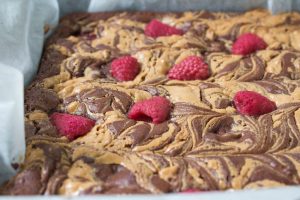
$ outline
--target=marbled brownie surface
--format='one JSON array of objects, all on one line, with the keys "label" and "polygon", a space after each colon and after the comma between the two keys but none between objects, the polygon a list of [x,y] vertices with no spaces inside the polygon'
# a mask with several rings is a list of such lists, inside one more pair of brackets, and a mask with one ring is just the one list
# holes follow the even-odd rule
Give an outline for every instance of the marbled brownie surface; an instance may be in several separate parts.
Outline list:
[{"label": "marbled brownie surface", "polygon": [[[191,189],[201,191],[269,187],[300,184],[300,13],[288,13],[273,15],[264,10],[257,9],[243,13],[213,13],[204,11],[176,13],[125,12],[82,14],[73,14],[62,19],[56,31],[46,44],[37,77],[26,90],[25,103],[25,116],[27,151],[25,161],[18,174],[3,187],[3,194],[62,194],[66,195],[122,193],[155,193],[180,192]],[[159,124],[129,119],[127,115],[129,110],[135,102],[150,98],[154,96],[162,96],[170,100],[172,107],[169,119]],[[95,120],[96,124],[88,134],[71,141],[60,135],[48,118],[54,112],[60,112],[79,115]],[[278,108],[274,111],[260,116],[249,116],[240,114],[231,102],[236,92],[244,90],[255,91],[275,102]],[[188,81],[169,80],[167,74],[172,66],[189,56],[201,56],[208,65],[211,73],[209,79]],[[130,55],[139,61],[140,71],[134,80],[122,82],[116,81],[110,72],[111,61],[124,55]],[[231,48],[233,43],[239,35],[249,32],[259,35],[269,46],[246,56],[231,54]],[[153,18],[182,30],[185,34],[153,38],[144,35],[145,27]]]}]

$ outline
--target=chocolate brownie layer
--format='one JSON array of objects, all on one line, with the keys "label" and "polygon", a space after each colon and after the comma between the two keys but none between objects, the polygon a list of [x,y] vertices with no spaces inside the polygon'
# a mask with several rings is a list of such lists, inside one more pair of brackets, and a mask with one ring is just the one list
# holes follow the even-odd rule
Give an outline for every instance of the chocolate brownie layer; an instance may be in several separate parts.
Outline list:
[{"label": "chocolate brownie layer", "polygon": [[[46,43],[38,74],[30,87],[26,89],[25,100],[25,120],[27,148],[25,161],[17,175],[2,187],[2,193],[14,195],[33,194],[63,194],[68,195],[101,194],[159,193],[180,192],[190,189],[203,191],[281,186],[300,184],[300,59],[300,13],[287,13],[272,15],[264,10],[257,9],[243,13],[214,13],[205,11],[176,13],[130,12],[89,13],[73,14],[62,19],[55,33]],[[135,103],[158,95],[169,100],[171,104],[171,111],[168,120],[159,124],[129,119],[128,112]],[[86,134],[72,141],[63,136],[51,122],[50,117],[53,112],[59,112],[83,116],[96,121],[95,126]],[[258,116],[241,115],[232,101],[236,93],[245,90],[254,91],[264,96],[276,104],[277,110]],[[189,56],[201,56],[208,65],[211,76],[205,80],[182,81],[169,79],[167,75],[169,70]],[[138,60],[140,71],[134,80],[122,82],[116,80],[110,72],[112,61],[124,55],[130,55]],[[232,54],[231,49],[234,42],[242,33],[254,33],[259,36],[266,42],[268,47],[245,56]],[[153,18],[182,30],[185,34],[154,38],[144,35],[145,27]]]}]

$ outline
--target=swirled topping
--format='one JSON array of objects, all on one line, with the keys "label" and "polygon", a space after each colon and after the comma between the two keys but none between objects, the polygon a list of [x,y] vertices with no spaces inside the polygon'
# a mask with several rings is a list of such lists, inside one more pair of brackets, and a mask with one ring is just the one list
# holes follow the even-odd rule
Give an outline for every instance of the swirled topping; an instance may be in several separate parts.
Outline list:
[{"label": "swirled topping", "polygon": [[65,140],[51,137],[43,136],[36,136],[28,139],[27,142],[26,160],[22,169],[4,188],[4,194],[15,195],[26,195],[49,194],[57,194],[59,189],[61,185],[67,177],[66,174],[69,170],[70,162],[69,157],[70,149],[68,145]]},{"label": "swirled topping", "polygon": [[[137,20],[140,18],[132,17],[136,14],[121,13],[114,16],[109,15],[104,18],[90,17],[85,15],[78,19],[75,26],[68,25],[68,29],[75,29],[77,33],[65,38],[58,39],[53,44],[49,46],[49,52],[58,52],[62,55],[73,58],[65,62],[63,60],[67,72],[61,68],[60,75],[44,80],[48,82],[58,81],[62,82],[74,76],[82,76],[93,77],[110,78],[109,70],[105,70],[105,66],[108,66],[111,60],[118,57],[123,54],[130,54],[137,58],[142,65],[140,75],[135,78],[134,83],[136,85],[147,80],[153,80],[160,76],[165,77],[170,68],[181,61],[188,56],[195,55],[207,54],[208,58],[207,63],[211,63],[210,54],[217,52],[226,52],[227,56],[219,57],[219,62],[226,63],[223,73],[230,72],[238,76],[227,75],[227,80],[239,80],[247,71],[251,73],[251,77],[241,79],[248,81],[265,79],[269,73],[281,76],[287,76],[291,78],[297,79],[298,70],[291,74],[286,73],[279,73],[275,70],[268,70],[265,65],[266,54],[275,53],[280,53],[282,49],[289,51],[298,50],[297,43],[298,26],[296,24],[300,17],[297,13],[276,15],[272,16],[268,12],[260,10],[254,10],[243,14],[235,15],[220,13],[207,14],[207,12],[203,12],[195,13],[187,12],[176,15],[167,15],[151,14],[163,23],[176,27],[185,31],[185,35],[175,35],[154,39],[149,38],[145,36],[143,31],[147,24],[152,18],[148,17],[144,20]],[[230,63],[239,60],[237,56],[232,58],[228,53],[236,37],[244,33],[251,32],[259,36],[268,44],[268,49],[264,52],[257,52],[258,57],[253,63],[249,60],[243,65],[236,64],[226,67]],[[213,73],[212,80],[220,78],[221,73]],[[51,54],[47,60],[51,61],[53,57],[57,59],[57,55]],[[44,69],[49,65],[43,63],[41,72],[46,73]],[[280,63],[272,64],[272,68],[280,68]],[[214,66],[209,66],[212,70],[214,72]],[[65,73],[71,73],[68,77]],[[263,16],[266,21],[261,20]],[[218,71],[223,68],[218,67]],[[248,77],[247,73],[244,77]],[[258,59],[262,61],[255,61]]]},{"label": "swirled topping", "polygon": [[289,78],[293,80],[298,80],[300,76],[300,67],[299,69],[300,63],[299,56],[300,54],[297,52],[287,51],[283,51],[273,56],[275,57],[267,62],[266,71],[266,77],[271,78],[269,79],[276,78],[276,76],[284,76]]},{"label": "swirled topping", "polygon": [[114,110],[119,110],[124,113],[126,113],[133,102],[132,98],[126,93],[121,91],[115,90],[109,88],[95,87],[95,88],[83,90],[70,96],[65,97],[63,101],[64,102],[63,106],[63,110],[67,111],[69,113],[88,116],[91,118],[96,119],[104,113]]},{"label": "swirled topping", "polygon": [[227,81],[234,80],[243,81],[247,81],[262,80],[264,76],[265,72],[265,67],[266,67],[264,62],[261,58],[254,54],[247,57],[242,57],[238,55],[230,55],[222,53],[213,53],[208,56],[209,64],[211,68],[212,74],[212,79],[215,79],[217,81]]},{"label": "swirled topping", "polygon": [[[151,153],[135,153],[113,152],[105,151],[107,152],[98,152],[94,159],[89,157],[78,157],[78,161],[73,164],[68,174],[68,177],[62,186],[60,191],[65,194],[71,195],[78,194],[102,194],[109,193],[113,190],[117,193],[155,193],[178,192],[184,191],[190,188],[203,191],[214,190],[253,188],[273,186],[294,185],[299,183],[298,177],[299,169],[295,163],[299,163],[299,155],[292,153],[271,155],[269,154],[256,155],[246,154],[242,155],[212,156],[208,156],[196,158],[186,157],[180,159],[172,157],[156,155]],[[113,187],[108,187],[111,183]],[[124,189],[119,189],[122,185]],[[131,176],[134,172],[135,177]],[[72,192],[76,189],[77,193]]]},{"label": "swirled topping", "polygon": [[228,109],[232,106],[232,101],[234,96],[237,92],[247,90],[256,92],[266,97],[272,101],[278,106],[291,102],[299,102],[299,89],[297,89],[299,83],[284,79],[282,80],[271,80],[248,82],[232,81],[228,81],[211,84],[212,83],[200,83],[199,85],[201,93],[201,100],[212,108],[220,112],[229,111]]},{"label": "swirled topping", "polygon": [[[240,13],[209,12],[205,11],[174,13],[130,12],[87,13],[73,14],[62,19],[56,31],[46,44],[37,77],[25,93],[26,158],[18,174],[3,187],[0,193],[11,194],[60,194],[67,195],[100,194],[158,193],[236,189],[279,186],[299,184],[300,170],[300,53],[300,14],[295,12],[273,15],[261,9]],[[67,120],[60,118],[53,125],[50,120],[54,113],[67,116]],[[234,45],[245,32],[248,37]],[[238,55],[230,53],[238,48]]]},{"label": "swirled topping", "polygon": [[[263,115],[257,118],[237,114],[231,115],[217,113],[194,106],[181,103],[174,104],[174,109],[171,120],[160,124],[155,124],[131,120],[124,115],[114,112],[107,113],[102,124],[87,135],[79,139],[73,144],[79,149],[84,149],[90,146],[96,149],[108,148],[109,149],[141,152],[149,150],[158,154],[175,156],[180,155],[204,156],[207,155],[221,155],[246,153],[250,154],[272,152],[284,152],[297,149],[300,142],[297,117],[299,112],[299,104],[290,104],[284,105],[274,112]],[[289,119],[289,121],[285,120],[280,121],[280,119]],[[283,127],[286,131],[282,132]]]}]

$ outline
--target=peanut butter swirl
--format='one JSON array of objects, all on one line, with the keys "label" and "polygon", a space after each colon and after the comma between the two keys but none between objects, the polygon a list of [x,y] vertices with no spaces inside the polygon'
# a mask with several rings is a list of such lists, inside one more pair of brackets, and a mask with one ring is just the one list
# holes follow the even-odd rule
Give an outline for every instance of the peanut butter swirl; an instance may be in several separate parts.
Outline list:
[{"label": "peanut butter swirl", "polygon": [[[283,186],[300,184],[300,25],[300,14],[296,12],[272,15],[262,8],[242,13],[227,13],[202,11],[177,13],[129,12],[87,13],[73,14],[62,19],[56,31],[46,44],[37,77],[25,92],[26,158],[18,174],[2,187],[1,193],[14,195],[55,194],[65,195],[155,193],[181,192],[188,189],[195,189],[203,191]],[[129,119],[127,114],[133,104],[155,96],[163,96],[171,102],[172,107],[169,119],[161,124],[157,124]],[[71,141],[61,135],[48,117],[54,112],[61,112],[84,116],[96,121],[95,126],[85,135]],[[246,116],[238,113],[232,100],[236,93],[243,90],[254,91],[275,102],[277,107],[275,111],[259,116]],[[181,81],[167,79],[167,74],[170,69],[189,56],[201,56],[208,65],[211,76],[205,80]],[[119,82],[110,75],[110,63],[116,58],[128,54],[136,58],[140,66],[140,71],[133,81]],[[268,44],[267,48],[245,56],[230,54],[232,45],[238,36],[249,32],[257,34]],[[157,19],[164,23],[184,31],[184,35],[174,35],[166,37],[151,38],[144,34],[145,26],[153,19]]]}]

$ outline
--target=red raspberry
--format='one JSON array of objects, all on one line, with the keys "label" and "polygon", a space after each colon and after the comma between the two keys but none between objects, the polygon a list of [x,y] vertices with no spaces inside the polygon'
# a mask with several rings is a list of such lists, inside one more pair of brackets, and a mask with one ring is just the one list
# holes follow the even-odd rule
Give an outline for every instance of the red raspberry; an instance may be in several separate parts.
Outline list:
[{"label": "red raspberry", "polygon": [[244,55],[250,54],[258,50],[262,50],[266,48],[267,46],[266,42],[263,39],[256,35],[251,33],[247,33],[240,35],[234,43],[232,47],[232,52],[233,54]]},{"label": "red raspberry", "polygon": [[139,64],[136,58],[129,56],[123,56],[113,60],[113,62],[111,64],[111,71],[110,71],[113,77],[119,81],[129,81],[134,79],[139,72],[140,70]]},{"label": "red raspberry", "polygon": [[147,121],[151,121],[156,124],[160,123],[164,121],[168,118],[170,112],[171,106],[170,102],[166,98],[157,96],[150,99],[138,102],[134,104],[128,114],[129,118],[136,120]]},{"label": "red raspberry", "polygon": [[68,114],[62,113],[53,113],[50,117],[52,124],[56,127],[60,134],[66,136],[69,140],[73,140],[80,136],[82,136],[89,132],[95,124],[95,121],[81,116]]},{"label": "red raspberry", "polygon": [[162,36],[178,35],[182,35],[184,34],[182,30],[176,28],[163,23],[155,19],[153,19],[146,27],[144,33],[145,31],[145,35],[155,38]]},{"label": "red raspberry", "polygon": [[186,80],[195,80],[199,79],[203,80],[208,78],[210,73],[209,70],[208,65],[204,62],[202,58],[197,56],[189,56],[182,61],[178,64],[174,65],[169,71],[168,73],[168,77],[169,79]]},{"label": "red raspberry", "polygon": [[275,110],[276,110],[276,103],[263,96],[258,93],[250,91],[240,91],[235,94],[234,99],[234,104],[238,112],[244,115],[257,116],[271,112]]}]

